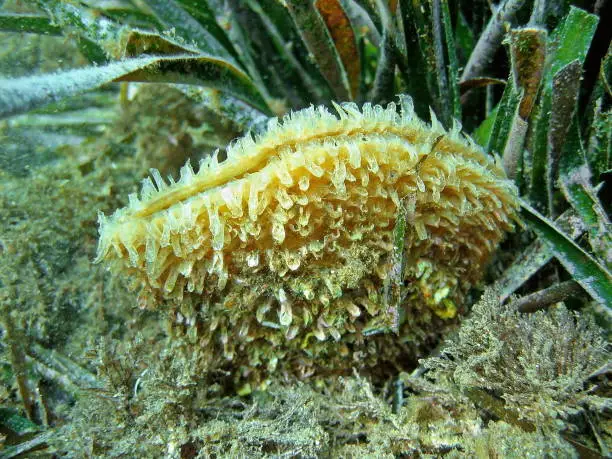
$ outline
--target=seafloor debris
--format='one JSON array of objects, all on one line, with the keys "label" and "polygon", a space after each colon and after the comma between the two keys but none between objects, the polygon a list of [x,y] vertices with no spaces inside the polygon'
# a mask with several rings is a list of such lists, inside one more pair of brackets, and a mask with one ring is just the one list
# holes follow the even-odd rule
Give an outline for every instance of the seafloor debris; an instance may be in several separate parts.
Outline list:
[{"label": "seafloor debris", "polygon": [[[185,332],[194,342],[208,349],[209,358],[223,356],[242,377],[260,374],[260,369],[274,370],[278,365],[302,376],[318,371],[373,365],[396,354],[398,348],[410,348],[441,330],[445,320],[454,317],[467,289],[481,277],[482,268],[506,230],[510,230],[518,204],[515,188],[498,165],[456,127],[447,133],[432,114],[431,127],[415,117],[410,100],[405,98],[399,115],[393,102],[386,108],[365,104],[361,112],[355,104],[335,105],[339,119],[321,106],[289,114],[282,122],[272,118],[266,133],[254,139],[248,135],[227,148],[227,159],[219,164],[216,154],[201,163],[197,174],[188,162],[181,170],[180,181],[167,184],[156,170],[145,182],[140,197],[132,194],[129,205],[108,218],[101,215],[98,261],[107,260],[121,273],[127,273],[141,289],[140,304],[152,308],[164,303],[171,310],[176,332]],[[383,287],[389,272],[397,272],[394,235],[403,234],[403,258],[399,285],[390,300]],[[400,336],[390,340],[377,333],[396,328]],[[393,233],[400,213],[405,230]]]}]

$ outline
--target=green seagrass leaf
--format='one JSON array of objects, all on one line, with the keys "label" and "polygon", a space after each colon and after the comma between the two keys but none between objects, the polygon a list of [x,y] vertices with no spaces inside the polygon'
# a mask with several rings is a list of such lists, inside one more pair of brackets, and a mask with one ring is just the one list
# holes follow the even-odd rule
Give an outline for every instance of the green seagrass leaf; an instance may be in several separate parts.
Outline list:
[{"label": "green seagrass leaf", "polygon": [[[212,13],[204,1],[196,1],[186,2],[192,11],[194,8],[199,12],[198,21],[177,2],[173,0],[145,0],[147,4],[162,23],[169,29],[173,29],[176,34],[185,40],[187,45],[194,45],[203,53],[213,56],[221,57],[238,67],[240,65],[236,59],[236,54],[231,44],[216,22]],[[217,36],[222,37],[225,46],[218,40]]]},{"label": "green seagrass leaf", "polygon": [[400,73],[404,84],[403,91],[413,96],[415,112],[422,118],[428,117],[430,106],[435,106],[437,112],[439,112],[431,90],[432,84],[430,71],[429,54],[423,51],[423,38],[421,34],[426,26],[423,22],[423,14],[416,8],[411,0],[399,0],[399,11],[404,43],[402,47],[406,53],[407,67]]},{"label": "green seagrass leaf", "polygon": [[50,74],[25,77],[16,79],[0,80],[0,118],[4,118],[31,110],[76,94],[98,87],[132,71],[154,62],[155,58],[140,58],[117,62],[104,66],[72,70]]},{"label": "green seagrass leaf", "polygon": [[39,107],[111,82],[124,81],[155,82],[190,84],[210,87],[227,92],[248,103],[264,113],[270,114],[270,110],[249,77],[229,62],[203,55],[185,55],[172,57],[148,57],[128,59],[103,66],[73,70],[51,74],[0,81],[0,119]]},{"label": "green seagrass leaf", "polygon": [[[593,111],[593,120],[590,129],[586,151],[586,157],[593,174],[596,182],[602,180],[601,175],[607,171],[612,167],[612,109],[603,109],[604,97],[597,100],[594,104]],[[612,64],[612,57],[610,61]]]},{"label": "green seagrass leaf", "polygon": [[518,106],[515,99],[512,103],[512,110],[503,114],[503,125],[501,129],[502,135],[498,138],[496,147],[501,149],[504,168],[509,177],[514,179],[519,189],[523,189],[526,181],[524,175],[525,163],[524,144],[529,125],[529,120],[541,83],[546,57],[547,31],[536,27],[513,29],[509,36],[509,44],[511,59],[510,87],[519,95]]},{"label": "green seagrass leaf", "polygon": [[334,94],[336,100],[345,101],[351,100],[350,86],[348,77],[337,49],[332,38],[320,13],[309,0],[288,0],[287,5],[301,37],[315,61],[319,69],[326,79]]},{"label": "green seagrass leaf", "polygon": [[495,117],[488,140],[487,151],[502,155],[505,149],[507,141],[510,136],[514,120],[518,113],[519,106],[521,99],[521,94],[514,83],[513,78],[509,78],[500,101],[496,108]]},{"label": "green seagrass leaf", "polygon": [[129,26],[141,28],[149,30],[163,30],[163,26],[157,18],[151,14],[145,12],[127,4],[115,4],[111,2],[111,4],[103,8],[104,15],[112,20],[122,24],[129,24]]},{"label": "green seagrass leaf", "polygon": [[476,43],[475,37],[473,32],[466,18],[462,12],[458,11],[457,17],[457,21],[455,29],[455,33],[456,41],[458,48],[464,57],[469,56],[472,52]]},{"label": "green seagrass leaf", "polygon": [[460,98],[459,81],[459,67],[457,53],[457,48],[455,44],[455,39],[449,9],[448,0],[441,0],[442,25],[444,30],[444,35],[445,51],[448,58],[448,85],[446,97],[448,102],[452,108],[452,115],[456,120],[461,120],[462,116],[462,110]]},{"label": "green seagrass leaf", "polygon": [[360,56],[357,45],[356,33],[347,14],[339,0],[327,0],[323,1],[315,1],[315,6],[324,22],[330,34],[348,79],[352,99],[356,99],[360,83],[360,68],[361,70]]},{"label": "green seagrass leaf", "polygon": [[571,173],[565,174],[560,178],[561,188],[565,197],[576,211],[586,226],[589,234],[589,242],[593,251],[606,266],[608,269],[612,269],[612,229],[610,221],[604,208],[590,182],[591,174],[587,164],[578,168],[574,169]]},{"label": "green seagrass leaf", "polygon": [[177,3],[205,29],[234,57],[239,58],[233,43],[224,29],[218,24],[214,11],[207,0],[177,0]]},{"label": "green seagrass leaf", "polygon": [[145,54],[158,56],[161,55],[176,55],[191,54],[195,55],[200,54],[198,50],[192,47],[187,46],[168,37],[160,35],[156,33],[138,30],[131,30],[126,34],[124,49],[122,57],[137,57]]},{"label": "green seagrass leaf", "polygon": [[482,146],[486,148],[490,141],[491,135],[497,116],[499,105],[498,105],[493,108],[489,114],[475,130],[472,134],[473,139]]},{"label": "green seagrass leaf", "polygon": [[612,236],[610,220],[601,202],[593,185],[593,176],[587,160],[581,140],[579,124],[576,114],[574,115],[569,132],[563,146],[561,161],[559,167],[559,177],[558,184],[564,196],[584,223],[588,232],[588,238],[592,251],[606,266],[608,270],[612,268]]},{"label": "green seagrass leaf", "polygon": [[[514,261],[502,274],[494,283],[494,289],[499,295],[502,302],[517,290],[543,267],[553,258],[554,254],[553,248],[538,237],[516,257]],[[568,210],[555,220],[555,227],[561,230],[565,234],[572,239],[576,239],[584,233],[585,227],[583,223],[572,210]]]},{"label": "green seagrass leaf", "polygon": [[149,63],[117,77],[112,81],[128,81],[158,83],[169,83],[205,86],[229,93],[255,107],[264,113],[272,114],[263,97],[248,75],[226,60],[205,55],[184,55],[178,56],[156,58]]},{"label": "green seagrass leaf", "polygon": [[275,0],[262,0],[252,1],[247,1],[249,11],[245,15],[244,20],[249,23],[241,22],[245,29],[251,24],[254,30],[249,30],[250,45],[260,51],[252,53],[262,75],[267,76],[267,86],[270,92],[279,98],[285,99],[295,107],[302,107],[312,103],[322,103],[332,98],[330,89],[314,63],[310,62],[307,57],[308,53],[303,43],[287,9]]},{"label": "green seagrass leaf", "polygon": [[40,431],[42,429],[33,422],[22,416],[15,410],[10,408],[0,407],[0,425],[10,430],[18,435],[25,435],[31,433]]},{"label": "green seagrass leaf", "polygon": [[[453,118],[461,119],[461,110],[458,75],[458,66],[455,42],[447,0],[433,0],[426,2],[411,2],[406,0],[400,3],[400,8],[402,12],[407,55],[408,69],[409,73],[420,73],[425,80],[434,110],[444,125],[450,128]],[[424,68],[419,71],[414,71],[411,67],[416,63],[415,54],[419,54],[417,60],[421,61]],[[415,50],[414,44],[418,44]]]},{"label": "green seagrass leaf", "polygon": [[525,201],[521,201],[522,211],[522,217],[539,237],[552,248],[555,256],[573,278],[598,302],[608,307],[612,307],[612,277],[609,271],[595,259],[578,245],[552,222],[541,214]]},{"label": "green seagrass leaf", "polygon": [[52,35],[61,35],[61,28],[51,23],[51,21],[48,17],[40,15],[10,14],[0,14],[0,31],[10,32],[30,33]]},{"label": "green seagrass leaf", "polygon": [[117,24],[102,15],[97,15],[94,11],[73,3],[64,2],[57,0],[38,0],[41,6],[51,18],[52,23],[59,27],[64,35],[70,35],[77,43],[82,54],[93,64],[103,64],[108,62],[108,56],[113,54],[114,44],[119,42],[120,28]]},{"label": "green seagrass leaf", "polygon": [[[541,209],[548,207],[550,212],[550,197],[556,178],[556,166],[559,160],[557,145],[561,144],[565,135],[557,136],[550,124],[564,124],[561,120],[571,120],[571,113],[567,114],[568,110],[574,111],[574,106],[569,107],[564,101],[570,97],[562,94],[571,92],[564,80],[575,80],[575,76],[569,77],[569,74],[575,75],[575,67],[581,68],[592,41],[599,18],[576,7],[571,7],[569,13],[549,37],[547,59],[549,66],[544,73],[540,99],[536,109],[531,128],[531,143],[528,147],[532,154],[531,186],[529,199],[532,204]],[[550,121],[553,114],[557,121]]]}]

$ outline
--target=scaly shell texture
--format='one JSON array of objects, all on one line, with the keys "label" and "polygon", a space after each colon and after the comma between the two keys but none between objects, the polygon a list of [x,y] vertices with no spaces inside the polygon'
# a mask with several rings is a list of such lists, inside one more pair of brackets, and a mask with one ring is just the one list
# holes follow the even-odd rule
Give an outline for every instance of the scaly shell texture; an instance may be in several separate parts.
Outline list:
[{"label": "scaly shell texture", "polygon": [[[301,376],[341,371],[353,367],[372,367],[383,361],[396,365],[398,349],[417,348],[455,316],[467,290],[480,279],[486,262],[506,231],[512,229],[518,207],[517,192],[500,165],[455,126],[447,133],[433,115],[429,126],[415,116],[410,99],[403,97],[399,106],[335,105],[336,116],[323,107],[313,107],[293,113],[282,120],[270,119],[266,132],[254,139],[250,134],[227,147],[227,159],[219,163],[216,154],[201,162],[197,174],[188,162],[181,170],[179,181],[166,183],[155,169],[152,179],[145,179],[141,194],[129,196],[129,205],[108,217],[100,215],[100,238],[97,260],[108,260],[119,273],[127,273],[141,289],[139,300],[144,307],[166,307],[173,320],[173,332],[185,336],[210,359],[223,358],[238,380],[262,384],[273,370]],[[399,315],[382,293],[393,261],[394,230],[400,210],[406,219],[401,270]],[[399,321],[394,333],[387,333],[394,319]]]}]

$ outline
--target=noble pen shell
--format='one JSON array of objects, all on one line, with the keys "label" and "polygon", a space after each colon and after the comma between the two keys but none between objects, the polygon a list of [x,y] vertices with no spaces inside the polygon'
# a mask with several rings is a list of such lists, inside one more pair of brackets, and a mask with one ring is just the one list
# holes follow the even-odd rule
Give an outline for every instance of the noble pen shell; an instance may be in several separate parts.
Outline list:
[{"label": "noble pen shell", "polygon": [[[390,324],[389,311],[400,311],[401,327],[427,327],[436,320],[452,318],[470,286],[479,280],[492,252],[517,219],[518,200],[515,185],[507,179],[498,159],[484,153],[469,137],[463,135],[457,122],[446,132],[432,112],[430,125],[415,116],[410,98],[401,97],[399,106],[391,102],[386,108],[376,105],[334,104],[336,115],[324,107],[311,107],[268,122],[268,131],[256,136],[248,135],[228,145],[226,159],[220,162],[218,152],[200,162],[196,172],[189,162],[181,168],[179,180],[164,180],[156,170],[144,181],[140,195],[130,195],[129,204],[109,217],[100,214],[100,238],[96,261],[109,262],[117,273],[128,273],[141,287],[141,302],[151,308],[190,304],[208,324],[197,329],[202,343],[217,343],[221,353],[277,368],[288,355],[308,354],[308,363],[319,352],[331,352],[320,346],[352,340],[359,355],[372,351],[363,339]],[[389,281],[392,253],[399,244],[403,261],[399,276],[402,304],[389,308],[382,284]],[[399,242],[393,238],[399,215],[405,215],[405,229]],[[183,319],[176,326],[193,327],[192,321]]]}]

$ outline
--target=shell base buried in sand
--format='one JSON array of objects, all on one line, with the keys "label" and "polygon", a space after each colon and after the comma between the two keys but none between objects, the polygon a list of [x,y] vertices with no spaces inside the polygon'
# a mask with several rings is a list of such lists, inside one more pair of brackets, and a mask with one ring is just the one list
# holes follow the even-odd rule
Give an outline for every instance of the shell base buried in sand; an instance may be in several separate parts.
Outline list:
[{"label": "shell base buried in sand", "polygon": [[[432,114],[431,127],[415,116],[409,98],[403,99],[398,113],[393,103],[384,108],[367,104],[360,111],[355,104],[336,105],[337,117],[322,107],[306,109],[269,122],[267,131],[253,140],[249,134],[227,148],[227,159],[219,164],[216,154],[201,163],[196,173],[187,162],[178,181],[167,184],[156,170],[144,183],[140,196],[132,195],[128,206],[107,217],[100,215],[100,239],[97,261],[109,261],[117,271],[129,274],[142,288],[140,301],[148,307],[166,306],[174,320],[173,330],[205,348],[214,347],[242,376],[261,381],[260,376],[279,367],[301,376],[353,366],[370,366],[393,357],[396,342],[420,342],[435,334],[443,323],[455,316],[468,288],[480,279],[484,267],[505,232],[512,229],[518,206],[516,189],[497,163],[470,139],[461,135],[458,125],[447,133]],[[393,233],[400,214],[405,225],[399,246],[403,256],[392,256],[398,245]],[[391,329],[400,333],[393,339],[381,332]]]}]

